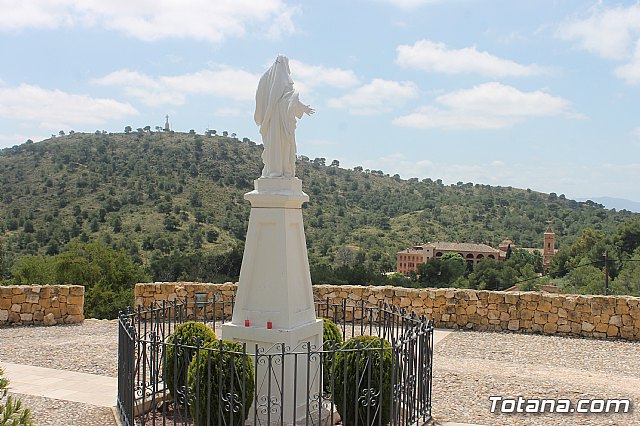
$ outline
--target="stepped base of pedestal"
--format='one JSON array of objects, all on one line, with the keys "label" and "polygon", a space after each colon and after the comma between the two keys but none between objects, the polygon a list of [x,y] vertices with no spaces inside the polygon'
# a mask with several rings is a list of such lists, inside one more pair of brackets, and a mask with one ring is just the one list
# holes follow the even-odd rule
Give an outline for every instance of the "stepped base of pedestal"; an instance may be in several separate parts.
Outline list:
[{"label": "stepped base of pedestal", "polygon": [[284,420],[281,423],[279,418],[276,420],[272,420],[269,424],[259,419],[254,424],[254,419],[252,415],[247,418],[243,426],[268,426],[333,426],[341,424],[341,418],[339,414],[336,410],[331,410],[328,408],[322,407],[319,415],[316,409],[308,419],[305,417],[299,419],[294,423]]},{"label": "stepped base of pedestal", "polygon": [[[308,410],[315,411],[310,405],[321,390],[322,382],[320,367],[320,354],[314,353],[322,348],[323,320],[316,320],[292,329],[267,329],[263,327],[245,327],[230,323],[222,324],[222,335],[224,339],[246,344],[247,352],[255,356],[254,364],[256,368],[256,395],[258,418],[258,424],[265,426],[272,424],[280,424],[281,417],[285,425],[304,424]],[[247,421],[253,422],[253,413]],[[255,412],[252,406],[250,413]]]}]

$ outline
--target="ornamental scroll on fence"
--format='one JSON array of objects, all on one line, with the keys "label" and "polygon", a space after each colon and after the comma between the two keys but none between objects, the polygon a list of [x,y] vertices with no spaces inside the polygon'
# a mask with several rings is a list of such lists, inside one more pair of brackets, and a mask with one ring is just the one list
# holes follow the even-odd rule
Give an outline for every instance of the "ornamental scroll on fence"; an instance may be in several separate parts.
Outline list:
[{"label": "ornamental scroll on fence", "polygon": [[[219,330],[231,301],[225,300],[221,293],[214,293],[205,304],[176,299],[172,302],[164,301],[121,313],[119,321],[119,367],[118,412],[124,425],[181,424],[245,424],[244,414],[248,423],[258,425],[279,425],[300,423],[300,414],[312,425],[335,424],[342,416],[358,424],[373,424],[408,425],[427,422],[431,417],[431,396],[433,323],[427,319],[389,305],[372,306],[363,301],[334,304],[329,301],[316,301],[316,316],[333,319],[344,339],[360,336],[350,348],[331,343],[318,348],[303,344],[294,348],[278,345],[266,350],[244,344],[234,346],[205,343],[201,341],[178,341],[169,339],[177,327],[189,320],[205,323],[215,330]],[[174,389],[167,389],[165,374],[169,346],[182,356],[195,359],[190,368],[191,381],[186,384],[174,384]],[[312,365],[304,377],[297,377],[292,386],[304,387],[305,401],[290,400],[297,393],[280,384],[288,382],[282,375],[288,363]],[[292,418],[285,418],[283,407],[286,403],[296,407]],[[248,370],[261,373],[251,378]]]}]

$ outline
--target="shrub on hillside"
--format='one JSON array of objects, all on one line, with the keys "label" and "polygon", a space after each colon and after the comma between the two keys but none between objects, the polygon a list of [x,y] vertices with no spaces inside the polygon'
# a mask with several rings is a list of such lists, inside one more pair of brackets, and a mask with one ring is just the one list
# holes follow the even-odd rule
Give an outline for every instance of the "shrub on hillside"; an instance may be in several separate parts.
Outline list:
[{"label": "shrub on hillside", "polygon": [[174,333],[167,339],[165,367],[165,383],[170,393],[175,397],[176,391],[187,385],[187,370],[196,350],[186,346],[203,346],[209,343],[216,341],[216,334],[212,329],[203,323],[195,322],[186,322],[176,327]]},{"label": "shrub on hillside", "polygon": [[387,340],[373,336],[357,336],[348,340],[336,354],[335,365],[335,389],[332,395],[334,401],[345,426],[354,426],[385,425],[389,423],[391,412],[391,396],[392,352],[391,345]]},{"label": "shrub on hillside", "polygon": [[238,426],[243,426],[247,418],[254,398],[255,386],[255,374],[251,358],[246,354],[241,344],[225,340],[221,341],[208,342],[191,361],[188,371],[188,385],[193,395],[198,395],[199,399],[191,405],[191,414],[196,426],[203,426],[211,424],[220,424]]},{"label": "shrub on hillside", "polygon": [[331,320],[323,317],[323,349],[325,352],[323,355],[323,390],[328,393],[331,393],[331,389],[332,373],[334,362],[335,349],[340,347],[343,341],[341,332],[337,325]]}]

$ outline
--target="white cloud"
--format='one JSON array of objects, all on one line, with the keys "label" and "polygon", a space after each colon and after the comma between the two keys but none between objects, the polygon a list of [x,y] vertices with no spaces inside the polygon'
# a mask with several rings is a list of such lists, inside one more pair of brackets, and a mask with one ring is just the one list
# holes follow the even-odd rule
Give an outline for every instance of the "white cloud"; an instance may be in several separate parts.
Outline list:
[{"label": "white cloud", "polygon": [[[575,164],[571,163],[551,166],[547,163],[537,163],[529,164],[518,162],[514,163],[500,160],[470,163],[454,163],[410,157],[403,153],[393,153],[382,157],[363,161],[358,159],[356,163],[370,169],[381,169],[386,173],[392,175],[398,172],[404,180],[413,177],[421,179],[428,178],[435,179],[442,179],[445,185],[454,184],[460,181],[467,183],[507,186],[524,189],[531,188],[538,191],[564,193],[579,191],[585,186],[585,182],[600,182],[604,188],[609,182],[627,175],[637,174],[637,170],[622,171],[622,169],[607,171],[602,176],[598,174],[597,168],[590,164]],[[551,175],[549,172],[550,167],[555,171]]]},{"label": "white cloud", "polygon": [[635,85],[640,84],[640,57],[635,59],[635,60],[624,65],[616,68],[614,72],[617,77],[623,80],[630,85]]},{"label": "white cloud", "polygon": [[[185,103],[187,95],[208,95],[240,102],[251,101],[255,98],[255,92],[260,76],[244,70],[223,65],[212,65],[213,69],[202,70],[187,74],[171,76],[160,76],[156,77],[126,69],[115,71],[91,82],[99,85],[121,87],[128,96],[138,99],[147,105],[154,106],[169,104],[174,105],[181,105]],[[314,87],[325,86],[330,86],[338,88],[346,88],[357,84],[358,80],[353,71],[336,68],[306,64],[295,59],[290,61],[293,76],[296,83],[296,88],[304,94],[312,91]]]},{"label": "white cloud", "polygon": [[619,78],[625,81],[627,84],[632,85],[640,84],[640,40],[638,40],[636,44],[635,52],[633,57],[630,62],[624,65],[619,66],[614,70],[614,74]]},{"label": "white cloud", "polygon": [[413,177],[424,177],[428,176],[433,168],[433,162],[429,160],[422,160],[414,158],[407,158],[405,154],[401,153],[393,153],[386,156],[372,160],[364,160],[358,159],[357,163],[365,169],[376,170],[383,170],[383,172],[392,175],[398,173],[405,179]]},{"label": "white cloud", "polygon": [[595,53],[604,58],[622,60],[628,57],[631,47],[640,35],[640,3],[627,7],[604,8],[599,4],[591,10],[591,15],[587,18],[570,20],[557,29],[557,36],[565,40],[576,41],[582,49]]},{"label": "white cloud", "polygon": [[361,115],[369,115],[382,113],[392,111],[393,107],[404,104],[408,100],[418,96],[418,87],[412,82],[401,82],[378,79],[373,79],[371,83],[361,86],[351,93],[341,97],[330,99],[328,103],[330,107],[348,109],[351,113]]},{"label": "white cloud", "polygon": [[513,87],[495,82],[478,85],[470,89],[460,90],[439,96],[434,100],[439,106],[425,106],[412,113],[395,119],[394,124],[407,127],[455,129],[494,129],[510,127],[519,122],[531,117],[560,115],[576,117],[580,116],[570,112],[570,103],[566,100],[541,91],[523,92]]},{"label": "white cloud", "polygon": [[48,90],[33,85],[23,84],[15,88],[7,87],[0,87],[0,117],[16,120],[38,122],[40,127],[50,129],[67,129],[74,126],[84,126],[94,124],[101,124],[111,119],[117,119],[139,114],[137,110],[129,104],[120,102],[112,99],[94,98],[84,95],[71,94],[58,90]]},{"label": "white cloud", "polygon": [[397,47],[397,62],[400,66],[415,68],[430,72],[438,72],[450,74],[473,73],[489,76],[503,77],[508,76],[528,76],[542,74],[547,72],[544,68],[534,64],[530,65],[524,65],[495,56],[487,52],[478,50],[474,47],[467,47],[460,49],[450,49],[443,43],[438,43],[428,40],[420,40],[411,45],[401,45]]},{"label": "white cloud", "polygon": [[0,30],[14,30],[27,28],[50,29],[81,26],[92,27],[97,26],[121,32],[129,36],[148,41],[166,38],[189,38],[217,43],[229,37],[242,37],[250,29],[271,38],[294,32],[295,28],[291,17],[298,12],[298,8],[288,6],[281,0],[218,0],[214,1],[200,0],[134,0],[22,0],[17,2],[12,0],[0,0],[0,9],[3,13],[3,17],[0,21]]},{"label": "white cloud", "polygon": [[138,99],[147,105],[154,106],[167,104],[180,105],[185,103],[186,95],[191,94],[210,95],[238,101],[247,101],[254,98],[259,76],[240,69],[234,69],[226,66],[222,66],[215,70],[203,70],[188,74],[169,76],[152,77],[142,73],[125,69],[113,72],[101,78],[93,80],[93,83],[101,85],[122,87],[127,95]]},{"label": "white cloud", "polygon": [[229,107],[222,107],[215,110],[214,115],[220,117],[233,117],[250,116],[254,112],[245,111],[239,108]]},{"label": "white cloud", "polygon": [[16,145],[20,145],[30,139],[34,141],[39,141],[47,138],[49,136],[42,135],[38,135],[12,134],[0,134],[0,149]]},{"label": "white cloud", "polygon": [[235,69],[228,67],[222,67],[216,70],[205,70],[183,75],[160,77],[161,84],[175,91],[183,91],[187,93],[198,93],[214,95],[227,98],[238,101],[243,101],[250,100],[254,98],[259,76],[240,69]]},{"label": "white cloud", "polygon": [[426,4],[433,3],[437,2],[439,0],[383,0],[386,2],[396,7],[403,9],[413,9],[422,6]]},{"label": "white cloud", "polygon": [[336,145],[339,143],[337,141],[328,139],[306,139],[302,141],[301,140],[301,144],[305,146],[331,146]]},{"label": "white cloud", "polygon": [[627,7],[604,8],[599,4],[593,8],[588,18],[572,20],[562,25],[557,31],[557,36],[565,40],[576,41],[581,48],[607,59],[626,62],[614,68],[614,75],[630,85],[640,84],[640,3]]},{"label": "white cloud", "polygon": [[348,70],[315,65],[309,65],[294,59],[290,59],[290,65],[291,73],[297,87],[303,87],[311,88],[319,86],[330,86],[338,88],[348,88],[358,84],[358,79],[352,70]]},{"label": "white cloud", "polygon": [[523,116],[550,115],[565,112],[569,106],[569,102],[562,98],[553,96],[541,91],[523,92],[513,87],[496,82],[482,84],[466,90],[460,90],[436,97],[437,102],[452,109],[474,111],[480,113],[490,112],[495,115],[508,116],[512,115]]},{"label": "white cloud", "polygon": [[514,121],[498,116],[483,115],[466,111],[443,110],[433,107],[426,106],[420,108],[414,112],[397,118],[393,122],[393,124],[404,127],[425,128],[458,129],[496,129],[510,127]]}]

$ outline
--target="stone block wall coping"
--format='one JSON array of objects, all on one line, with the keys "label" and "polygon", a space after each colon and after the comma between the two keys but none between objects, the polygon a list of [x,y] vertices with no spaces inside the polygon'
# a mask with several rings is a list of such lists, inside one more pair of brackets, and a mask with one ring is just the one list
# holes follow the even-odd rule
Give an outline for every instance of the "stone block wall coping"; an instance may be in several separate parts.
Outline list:
[{"label": "stone block wall coping", "polygon": [[[448,288],[408,288],[388,286],[368,286],[323,284],[313,286],[314,299],[321,301],[329,299],[331,303],[341,304],[346,300],[351,303],[365,303],[372,305],[387,303],[433,319],[436,327],[454,329],[464,329],[484,331],[503,331],[603,338],[618,338],[628,340],[640,340],[640,298],[627,296],[580,295],[521,291],[513,292]],[[190,300],[196,293],[221,294],[224,300],[234,298],[237,284],[231,283],[218,284],[178,282],[170,283],[136,284],[135,304],[146,306],[150,303],[164,300],[173,301],[178,298]]]},{"label": "stone block wall coping", "polygon": [[15,286],[0,286],[0,326],[7,325],[49,325],[79,323],[84,320],[84,286],[76,285],[17,285]]}]

